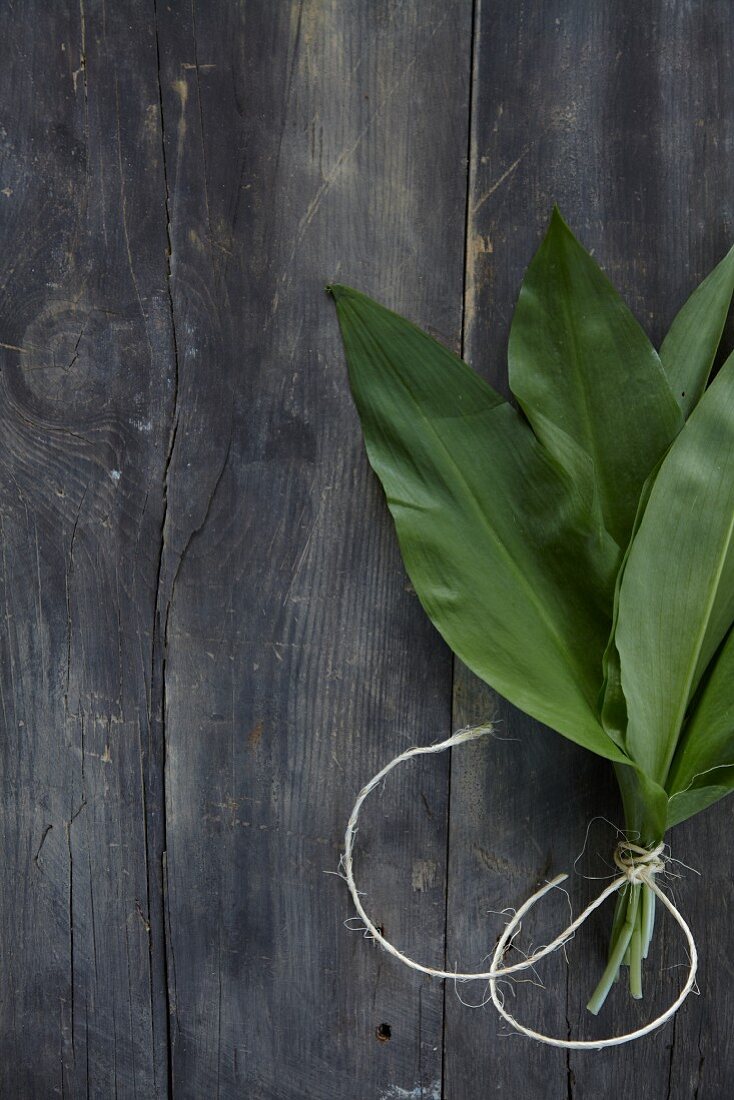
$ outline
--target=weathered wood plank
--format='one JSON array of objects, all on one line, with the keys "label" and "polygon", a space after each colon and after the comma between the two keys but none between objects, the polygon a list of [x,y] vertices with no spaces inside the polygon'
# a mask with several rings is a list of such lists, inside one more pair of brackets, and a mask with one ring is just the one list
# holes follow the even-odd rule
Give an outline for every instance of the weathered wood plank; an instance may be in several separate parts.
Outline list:
[{"label": "weathered wood plank", "polygon": [[163,505],[162,482],[172,366],[165,252],[165,218],[154,29],[145,6],[132,1],[121,9],[88,0],[77,8],[48,4],[4,5],[0,17],[3,64],[0,69],[0,232],[2,236],[0,517],[2,553],[0,659],[2,885],[0,889],[0,1093],[7,1097],[84,1096],[152,1097],[166,1094],[166,1013],[160,909],[160,800],[150,723],[153,620]]},{"label": "weathered wood plank", "polygon": [[[87,0],[76,10],[33,3],[0,11],[0,280],[0,551],[1,892],[0,1095],[153,1097],[168,1094],[169,1025],[172,1096],[474,1099],[492,1090],[532,1098],[644,1094],[654,1100],[726,1095],[732,1075],[731,875],[713,862],[734,811],[726,802],[672,836],[676,852],[705,873],[675,890],[702,943],[701,993],[661,1036],[620,1053],[573,1057],[502,1037],[492,1010],[469,1012],[446,990],[446,1059],[442,1065],[444,989],[411,975],[341,927],[352,911],[335,870],[343,824],[358,786],[397,749],[447,733],[450,723],[451,663],[406,582],[386,511],[363,455],[331,306],[320,289],[329,277],[355,283],[458,346],[460,328],[472,3],[321,1],[147,6]],[[507,330],[520,278],[555,199],[658,341],[682,298],[731,243],[732,34],[727,3],[658,5],[639,20],[614,5],[477,3],[464,337],[467,358],[503,389]],[[447,838],[450,842],[447,959],[472,966],[490,951],[502,919],[486,912],[522,901],[533,881],[571,864],[592,815],[620,816],[607,768],[521,716],[456,670],[453,726],[499,711],[501,739],[454,754],[447,836],[448,761],[435,759],[398,775],[368,809],[359,840],[360,876],[392,938],[423,957],[440,961],[444,948]],[[597,1034],[643,1022],[674,988],[684,954],[676,932],[663,925],[649,1000],[634,1007],[620,989],[597,1024],[582,1009],[603,953],[608,920],[602,915],[572,947],[570,971],[559,957],[542,970],[548,990],[519,989],[517,1011],[550,1030]],[[568,913],[559,895],[525,928],[536,943]],[[596,825],[580,869],[601,874],[611,831]],[[594,881],[571,885],[577,907],[595,892]],[[162,857],[167,844],[165,956]]]},{"label": "weathered wood plank", "polygon": [[[450,721],[450,660],[409,589],[383,502],[368,470],[348,389],[333,309],[322,289],[329,278],[353,282],[456,343],[460,328],[467,131],[469,4],[309,1],[298,3],[197,4],[191,11],[158,9],[172,245],[172,282],[179,366],[177,432],[168,473],[168,510],[162,589],[167,622],[166,679],[167,902],[170,940],[173,1093],[177,1097],[326,1098],[437,1096],[441,1080],[442,987],[410,976],[342,927],[352,908],[335,871],[343,827],[357,789],[396,749],[446,732]],[[440,959],[443,955],[447,772],[436,764],[400,775],[364,819],[359,858],[363,881],[394,938]]]},{"label": "weathered wood plank", "polygon": [[[465,337],[466,356],[494,383],[506,389],[506,347],[509,323],[522,273],[539,240],[554,200],[586,244],[591,247],[657,342],[686,294],[730,246],[732,234],[732,38],[729,5],[656,4],[637,19],[624,6],[556,3],[480,4],[477,19]],[[730,924],[731,876],[716,867],[717,837],[729,833],[734,807],[724,803],[670,837],[677,855],[703,870],[703,882],[686,880],[675,889],[702,945],[701,998],[690,999],[674,1024],[654,1038],[615,1051],[571,1056],[500,1035],[492,1012],[467,1013],[451,996],[447,1003],[445,1096],[469,1100],[493,1091],[530,1097],[584,1097],[614,1094],[657,1098],[724,1095],[732,1076],[730,971],[724,962],[734,947]],[[486,911],[521,902],[536,879],[572,866],[591,816],[621,817],[608,768],[501,704],[502,736],[518,737],[516,742],[476,745],[456,753],[452,773],[448,956],[469,965],[491,948],[499,924]],[[570,951],[571,968],[558,959],[541,970],[548,990],[522,989],[512,1001],[521,1017],[561,1034],[603,1035],[642,1024],[673,994],[686,955],[678,933],[666,922],[658,938],[646,999],[637,1006],[618,988],[598,1023],[582,1008],[602,961],[609,913],[581,934]],[[466,673],[458,671],[454,725],[484,715],[493,703]],[[527,926],[524,941],[542,942],[568,913],[556,903]],[[614,835],[599,822],[591,833],[589,851],[606,855]],[[576,909],[593,894],[597,884],[575,878],[570,887]],[[583,864],[588,874],[606,873],[598,857]]]}]

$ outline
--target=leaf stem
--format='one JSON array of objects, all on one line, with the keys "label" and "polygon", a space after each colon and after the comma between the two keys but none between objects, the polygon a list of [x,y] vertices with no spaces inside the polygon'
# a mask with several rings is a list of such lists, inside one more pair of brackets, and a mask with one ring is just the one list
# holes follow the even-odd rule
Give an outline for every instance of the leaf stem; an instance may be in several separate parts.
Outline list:
[{"label": "leaf stem", "polygon": [[630,944],[635,927],[639,898],[639,890],[634,888],[629,890],[625,917],[616,939],[613,943],[606,968],[594,992],[587,1005],[587,1009],[593,1014],[597,1016],[606,999],[617,975],[624,956]]},{"label": "leaf stem", "polygon": [[619,933],[624,920],[625,915],[628,902],[628,887],[624,886],[620,890],[617,896],[612,925],[610,940],[610,954]]},{"label": "leaf stem", "polygon": [[640,893],[647,889],[643,886],[637,885],[632,888],[637,896],[635,907],[635,913],[633,930],[629,945],[630,961],[629,985],[631,996],[635,999],[642,999],[642,975],[641,971],[642,953],[642,922],[643,918],[642,905],[640,905]]},{"label": "leaf stem", "polygon": [[653,891],[646,886],[643,887],[642,908],[642,958],[647,959],[652,937],[655,920],[656,899]]}]

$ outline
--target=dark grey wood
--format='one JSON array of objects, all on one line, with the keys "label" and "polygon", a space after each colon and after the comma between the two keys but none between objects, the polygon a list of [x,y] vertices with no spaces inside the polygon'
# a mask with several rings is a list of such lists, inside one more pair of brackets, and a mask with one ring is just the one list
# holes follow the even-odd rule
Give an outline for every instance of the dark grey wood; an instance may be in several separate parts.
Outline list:
[{"label": "dark grey wood", "polygon": [[[678,305],[730,244],[734,229],[732,33],[728,3],[628,5],[420,0],[250,0],[61,5],[8,2],[0,11],[0,395],[0,794],[0,1096],[284,1100],[474,1100],[492,1093],[548,1100],[623,1095],[661,1100],[718,1100],[732,1089],[731,873],[716,863],[734,808],[725,802],[671,836],[677,856],[702,870],[675,888],[702,946],[701,993],[661,1035],[615,1053],[569,1056],[504,1035],[492,1010],[463,1007],[454,989],[409,973],[342,924],[353,914],[336,870],[344,824],[358,788],[397,751],[496,713],[498,738],[402,769],[368,805],[357,844],[360,881],[391,939],[427,961],[476,966],[494,947],[504,906],[520,904],[538,879],[571,867],[594,815],[620,820],[609,768],[497,700],[451,659],[411,592],[350,399],[327,280],[351,282],[426,327],[506,391],[506,337],[522,274],[555,200],[659,342]],[[644,1003],[634,1006],[620,987],[596,1023],[582,1008],[602,963],[610,913],[598,914],[563,957],[542,967],[546,990],[524,985],[508,994],[521,1017],[559,1034],[599,1035],[643,1023],[674,991],[685,955],[677,932],[662,920]],[[568,918],[561,893],[525,923],[524,942],[539,943]],[[604,875],[613,830],[597,820],[578,870]],[[576,875],[569,887],[577,909],[598,885]],[[485,991],[464,985],[461,998],[479,1004]]]},{"label": "dark grey wood", "polygon": [[160,874],[160,769],[151,725],[154,609],[164,502],[162,489],[173,374],[155,36],[147,5],[108,6],[88,0],[80,5],[2,5],[0,36],[0,220],[2,237],[0,514],[2,547],[0,661],[2,885],[0,892],[0,1095],[11,1098],[63,1096],[154,1097],[166,1093],[167,1052]]},{"label": "dark grey wood", "polygon": [[[336,277],[370,291],[457,344],[460,330],[468,107],[469,3],[263,3],[158,7],[172,255],[172,287],[178,356],[178,425],[168,472],[168,518],[162,573],[167,625],[166,678],[167,899],[173,1095],[325,1100],[436,1095],[441,1081],[443,988],[401,970],[344,925],[352,910],[337,871],[341,834],[358,788],[396,751],[449,731],[451,661],[408,586],[379,492],[370,475],[348,389],[335,315],[323,285]],[[443,954],[448,761],[402,772],[366,814],[357,858],[376,912],[397,940],[440,960]]]},{"label": "dark grey wood", "polygon": [[[478,4],[475,34],[472,137],[464,340],[467,358],[497,385],[506,389],[506,347],[509,324],[523,270],[539,241],[553,201],[601,262],[657,343],[688,292],[727,250],[732,240],[732,31],[729,5],[656,4],[634,15],[628,6],[556,3]],[[726,802],[670,836],[676,855],[702,870],[702,881],[689,874],[675,891],[702,945],[701,998],[690,998],[676,1021],[655,1037],[617,1051],[569,1055],[504,1036],[491,1012],[467,1013],[450,993],[447,1001],[445,1095],[452,1100],[472,1100],[491,1091],[542,1098],[624,1095],[664,1098],[723,1097],[734,1072],[730,1042],[731,975],[725,960],[734,948],[730,923],[731,875],[718,867],[719,837],[730,834],[734,808]],[[620,821],[609,768],[500,703],[501,734],[518,740],[471,746],[454,756],[452,775],[449,904],[449,956],[472,965],[494,942],[500,919],[485,912],[522,901],[534,881],[570,867],[584,842],[585,825],[595,813]],[[645,1001],[635,1006],[618,987],[599,1021],[591,1020],[583,1007],[602,965],[610,913],[590,923],[569,951],[570,969],[559,959],[541,969],[547,990],[524,989],[511,999],[520,1016],[558,1034],[592,1037],[641,1025],[673,994],[686,956],[679,934],[668,920],[661,923]],[[494,703],[461,669],[457,674],[455,725],[487,713]],[[604,874],[614,832],[598,821],[590,834],[586,874]],[[526,925],[527,942],[545,942],[567,913],[556,901]],[[575,876],[569,888],[578,911],[597,886]]]}]

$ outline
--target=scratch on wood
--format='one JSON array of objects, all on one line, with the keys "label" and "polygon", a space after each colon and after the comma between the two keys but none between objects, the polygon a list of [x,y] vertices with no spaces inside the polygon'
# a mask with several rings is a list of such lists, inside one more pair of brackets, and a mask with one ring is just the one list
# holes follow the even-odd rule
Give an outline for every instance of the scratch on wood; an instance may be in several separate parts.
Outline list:
[{"label": "scratch on wood", "polygon": [[38,848],[34,857],[34,863],[39,870],[41,869],[40,859],[41,851],[48,835],[53,828],[52,824],[45,826]]},{"label": "scratch on wood", "polygon": [[115,93],[117,154],[119,181],[119,192],[121,208],[121,221],[131,279],[138,303],[149,350],[150,362],[153,362],[154,355],[147,324],[147,317],[134,268],[128,225],[126,188],[122,149],[119,86],[116,76],[114,85]]},{"label": "scratch on wood", "polygon": [[135,906],[136,912],[146,932],[150,934],[151,927],[150,922],[144,912],[141,903],[137,897],[135,900]]},{"label": "scratch on wood", "polygon": [[412,889],[417,892],[422,892],[435,885],[436,880],[437,864],[436,860],[426,859],[420,859],[413,862],[411,881]]},{"label": "scratch on wood", "polygon": [[66,683],[64,697],[64,711],[68,713],[68,700],[70,685],[71,652],[72,642],[72,628],[70,578],[73,572],[73,560],[76,535],[81,512],[89,488],[88,484],[83,491],[74,521],[71,535],[67,567],[65,573],[65,586],[67,622]]},{"label": "scratch on wood", "polygon": [[179,99],[181,107],[181,120],[180,124],[182,133],[185,133],[186,126],[184,114],[188,97],[188,85],[186,79],[178,79],[173,81],[171,85],[172,89]]},{"label": "scratch on wood", "polygon": [[526,155],[531,147],[527,146],[520,154],[517,158],[473,205],[471,211],[472,215],[476,214],[490,197],[497,191],[500,186],[510,178]]},{"label": "scratch on wood", "polygon": [[[354,155],[373,125],[403,86],[419,59],[417,53],[402,69],[399,76],[395,79],[378,104],[371,112],[353,141],[340,152],[332,168],[326,175],[317,189],[296,229],[290,255],[281,277],[281,284],[285,284],[289,279],[294,259],[299,246],[321,205],[346,165]],[[272,302],[270,315],[266,323],[267,330],[278,309],[280,292],[276,290]],[[446,14],[433,28],[429,39],[433,39],[451,14],[448,10]]]},{"label": "scratch on wood", "polygon": [[252,728],[248,736],[248,744],[251,749],[256,749],[260,742],[263,732],[263,722],[258,720]]},{"label": "scratch on wood", "polygon": [[80,48],[79,65],[77,69],[71,72],[74,93],[76,96],[77,90],[78,79],[81,74],[83,80],[83,86],[84,90],[85,104],[88,96],[86,66],[86,22],[84,4],[84,0],[80,0],[79,8],[80,14],[80,35],[81,39]]},{"label": "scratch on wood", "polygon": [[208,174],[207,157],[204,139],[204,120],[201,96],[200,73],[200,67],[198,57],[197,26],[195,0],[191,1],[192,34],[194,49],[194,72],[195,76],[199,122],[199,131],[202,165],[202,181],[207,220],[208,240],[212,239],[212,228],[208,187]]},{"label": "scratch on wood", "polygon": [[426,1086],[419,1084],[412,1088],[408,1089],[393,1084],[388,1087],[387,1091],[382,1094],[379,1100],[441,1100],[441,1081],[439,1079]]}]

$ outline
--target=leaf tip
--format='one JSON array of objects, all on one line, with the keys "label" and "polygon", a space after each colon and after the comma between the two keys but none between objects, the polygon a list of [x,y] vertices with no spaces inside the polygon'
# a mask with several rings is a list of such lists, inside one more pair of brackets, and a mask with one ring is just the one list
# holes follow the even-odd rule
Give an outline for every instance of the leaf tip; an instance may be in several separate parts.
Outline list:
[{"label": "leaf tip", "polygon": [[330,283],[325,286],[326,292],[337,302],[342,298],[349,295],[351,293],[353,293],[350,288],[340,284]]},{"label": "leaf tip", "polygon": [[561,212],[558,203],[553,203],[549,225],[549,232],[553,230],[561,230],[570,233],[570,229],[566,221]]}]

